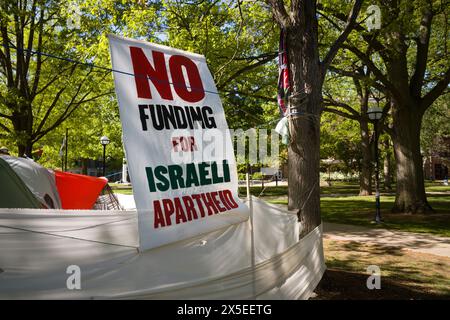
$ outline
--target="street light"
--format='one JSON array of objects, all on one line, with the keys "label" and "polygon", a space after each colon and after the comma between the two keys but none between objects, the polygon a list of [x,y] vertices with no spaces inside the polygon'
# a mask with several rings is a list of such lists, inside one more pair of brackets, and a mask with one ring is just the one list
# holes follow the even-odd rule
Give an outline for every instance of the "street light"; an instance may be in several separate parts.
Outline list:
[{"label": "street light", "polygon": [[375,161],[376,167],[375,165],[376,198],[376,208],[375,223],[381,223],[380,201],[379,182],[379,170],[378,147],[378,138],[379,132],[378,123],[382,116],[382,109],[378,107],[372,107],[368,109],[367,114],[369,118],[374,124],[374,131],[375,137],[374,141],[375,147]]},{"label": "street light", "polygon": [[106,147],[110,142],[109,138],[106,136],[102,136],[100,139],[100,141],[103,146],[103,176],[105,176],[106,170]]}]

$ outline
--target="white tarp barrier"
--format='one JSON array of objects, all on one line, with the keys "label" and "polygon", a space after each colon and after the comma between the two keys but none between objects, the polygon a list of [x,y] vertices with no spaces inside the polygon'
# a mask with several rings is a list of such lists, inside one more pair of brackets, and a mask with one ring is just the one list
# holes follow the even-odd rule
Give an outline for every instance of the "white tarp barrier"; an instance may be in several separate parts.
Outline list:
[{"label": "white tarp barrier", "polygon": [[120,205],[124,210],[136,210],[136,206],[133,195],[131,193],[130,195],[126,194],[115,193],[116,198],[117,198]]},{"label": "white tarp barrier", "polygon": [[[0,209],[0,299],[224,299],[308,299],[321,278],[325,268],[322,247],[321,225],[299,241],[300,226],[295,215],[253,197],[255,247],[252,251],[250,221],[232,225],[201,235],[142,252],[138,252],[137,225],[137,213],[132,211],[123,212],[69,211],[21,209]],[[81,289],[68,290],[67,285],[73,275],[65,272],[70,265],[79,266]],[[252,267],[252,252],[254,252],[256,265]]]},{"label": "white tarp barrier", "polygon": [[248,209],[237,197],[238,179],[233,150],[224,111],[213,79],[204,56],[146,42],[109,35],[109,39],[116,91],[118,99],[129,172],[139,217],[140,250],[145,250],[245,221],[248,217]]}]

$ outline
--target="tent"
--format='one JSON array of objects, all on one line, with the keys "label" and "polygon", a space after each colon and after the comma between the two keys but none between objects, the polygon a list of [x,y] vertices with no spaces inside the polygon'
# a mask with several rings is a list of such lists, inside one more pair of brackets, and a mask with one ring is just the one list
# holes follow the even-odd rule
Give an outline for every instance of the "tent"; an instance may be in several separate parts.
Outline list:
[{"label": "tent", "polygon": [[[48,208],[61,209],[61,202],[55,182],[55,178],[53,172],[43,167],[32,160],[27,158],[22,158],[10,156],[3,156],[1,157],[17,175],[32,193],[37,200],[41,203],[42,207]],[[24,207],[20,205],[16,207]]]},{"label": "tent", "polygon": [[121,208],[117,199],[112,192],[108,184],[108,180],[103,177],[94,177],[66,172],[55,171],[47,169],[30,159],[7,156],[1,156],[0,175],[1,179],[0,208],[34,208],[87,210],[91,209],[106,210],[120,210]]},{"label": "tent", "polygon": [[4,157],[0,157],[0,208],[40,208],[42,207],[40,203],[20,178],[3,158]]},{"label": "tent", "polygon": [[62,209],[92,209],[100,194],[107,184],[108,182],[107,178],[101,177],[100,178],[71,173],[67,172],[55,171],[56,184],[61,198],[62,205]]}]

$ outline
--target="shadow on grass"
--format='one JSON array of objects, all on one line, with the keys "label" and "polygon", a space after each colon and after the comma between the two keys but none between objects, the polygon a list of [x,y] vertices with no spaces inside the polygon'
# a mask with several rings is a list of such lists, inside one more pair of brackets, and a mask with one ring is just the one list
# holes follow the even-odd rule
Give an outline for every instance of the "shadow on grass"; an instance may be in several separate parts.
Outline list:
[{"label": "shadow on grass", "polygon": [[[404,255],[404,254],[401,247],[396,246],[382,246],[372,249],[370,255],[389,255],[400,256]],[[356,252],[361,253],[365,253],[367,252],[367,248],[361,243],[356,241],[350,241],[343,244],[343,248],[354,253]]]},{"label": "shadow on grass", "polygon": [[404,300],[418,299],[422,300],[429,299],[450,299],[449,296],[445,297],[438,295],[411,288],[398,283],[395,279],[388,277],[382,277],[381,290],[369,290],[366,285],[368,275],[331,268],[326,271],[315,291],[317,295],[313,300],[381,300],[385,299]]},{"label": "shadow on grass", "polygon": [[[324,240],[324,251],[328,270],[316,290],[318,295],[317,299],[443,299],[450,299],[450,282],[447,271],[450,266],[450,259],[442,257],[402,250],[396,247],[370,244],[354,241],[346,241]],[[381,271],[381,290],[369,290],[366,285],[369,274],[366,269],[370,265],[377,265]]]}]

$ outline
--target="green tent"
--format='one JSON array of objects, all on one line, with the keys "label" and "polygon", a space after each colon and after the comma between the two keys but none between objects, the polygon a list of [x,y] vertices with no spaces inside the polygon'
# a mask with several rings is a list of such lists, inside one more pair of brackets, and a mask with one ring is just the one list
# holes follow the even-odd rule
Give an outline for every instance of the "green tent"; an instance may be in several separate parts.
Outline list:
[{"label": "green tent", "polygon": [[0,208],[42,208],[40,203],[33,194],[5,160],[0,157]]}]

